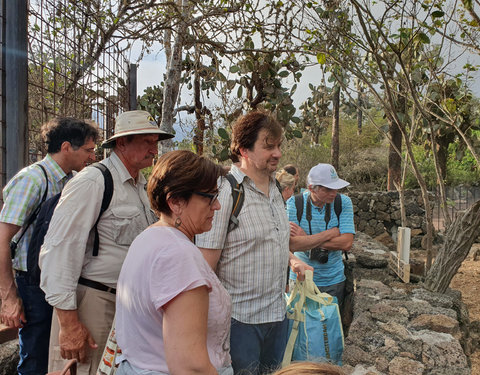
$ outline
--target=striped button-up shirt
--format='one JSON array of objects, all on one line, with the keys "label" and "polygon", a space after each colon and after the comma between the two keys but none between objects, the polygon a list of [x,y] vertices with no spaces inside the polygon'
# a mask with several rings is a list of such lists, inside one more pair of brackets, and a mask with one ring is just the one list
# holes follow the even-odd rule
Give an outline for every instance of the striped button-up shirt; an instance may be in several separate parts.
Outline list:
[{"label": "striped button-up shirt", "polygon": [[[20,236],[24,229],[23,227],[30,216],[37,207],[40,204],[47,185],[44,174],[38,164],[40,164],[45,168],[48,178],[48,190],[46,198],[47,199],[60,192],[72,174],[67,175],[48,153],[44,159],[21,170],[8,182],[3,191],[3,196],[4,204],[0,213],[0,222],[18,225],[22,227],[13,238],[15,240]],[[27,251],[33,231],[35,221],[29,227],[18,244],[15,257],[13,261],[13,268],[22,271],[27,271]]]},{"label": "striped button-up shirt", "polygon": [[196,241],[197,246],[209,249],[218,249],[222,251],[217,268],[217,275],[231,296],[233,305],[232,317],[244,323],[255,324],[279,321],[283,320],[285,315],[284,293],[289,255],[289,225],[282,197],[272,177],[270,184],[268,197],[256,187],[254,182],[236,167],[232,166],[231,172],[237,181],[243,181],[245,196],[243,206],[238,216],[239,226],[227,234],[227,228],[233,205],[230,185],[226,179],[222,180],[220,187],[219,198],[221,209],[216,211],[211,231],[197,236]]}]

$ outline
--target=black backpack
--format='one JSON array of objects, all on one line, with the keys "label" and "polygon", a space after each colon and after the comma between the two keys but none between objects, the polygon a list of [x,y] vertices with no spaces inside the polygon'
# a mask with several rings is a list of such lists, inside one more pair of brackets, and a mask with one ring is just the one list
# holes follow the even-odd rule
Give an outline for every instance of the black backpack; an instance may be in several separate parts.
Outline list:
[{"label": "black backpack", "polygon": [[[303,192],[294,196],[296,210],[297,212],[297,220],[299,225],[303,216],[304,202]],[[334,201],[334,211],[337,217],[337,221],[339,224],[339,217],[341,213],[342,209],[342,202],[340,194],[337,194]],[[325,206],[325,215],[324,219],[326,224],[326,229],[330,220],[331,210],[331,206],[329,202]],[[309,199],[307,202],[306,219],[310,225],[312,219],[311,208],[311,203]]]},{"label": "black backpack", "polygon": [[[33,285],[40,285],[40,269],[38,264],[39,254],[52,217],[56,206],[62,193],[58,193],[39,205],[41,206],[39,211],[27,252],[27,268],[30,281]],[[103,163],[95,163],[90,166],[95,167],[101,171],[104,179],[105,189],[103,195],[100,212],[93,228],[95,232],[93,252],[93,256],[98,256],[99,238],[97,227],[100,218],[108,207],[111,201],[113,193],[113,181],[112,176],[108,168]],[[47,190],[48,188],[48,178],[47,180]]]},{"label": "black backpack", "polygon": [[[239,183],[231,173],[228,173],[225,177],[230,184],[232,191],[233,205],[231,215],[229,221],[227,232],[228,233],[237,227],[239,223],[238,216],[243,206],[244,198],[244,188],[242,182]],[[279,181],[276,178],[275,181],[276,185],[281,195],[282,191]]]}]

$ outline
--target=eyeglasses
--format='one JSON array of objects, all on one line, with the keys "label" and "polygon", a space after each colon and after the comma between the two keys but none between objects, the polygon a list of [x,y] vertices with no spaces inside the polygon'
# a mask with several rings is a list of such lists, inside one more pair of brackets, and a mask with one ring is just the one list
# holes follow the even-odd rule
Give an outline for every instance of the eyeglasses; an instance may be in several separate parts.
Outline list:
[{"label": "eyeglasses", "polygon": [[194,194],[211,199],[209,203],[211,207],[217,199],[219,194],[218,190],[216,193],[212,194],[213,193],[198,192],[194,192]]},{"label": "eyeglasses", "polygon": [[332,189],[321,185],[317,185],[313,188],[316,190],[322,189],[323,190],[328,193],[332,192],[336,191],[335,192],[339,189]]},{"label": "eyeglasses", "polygon": [[91,148],[79,147],[88,153],[91,154],[95,154],[95,148]]}]

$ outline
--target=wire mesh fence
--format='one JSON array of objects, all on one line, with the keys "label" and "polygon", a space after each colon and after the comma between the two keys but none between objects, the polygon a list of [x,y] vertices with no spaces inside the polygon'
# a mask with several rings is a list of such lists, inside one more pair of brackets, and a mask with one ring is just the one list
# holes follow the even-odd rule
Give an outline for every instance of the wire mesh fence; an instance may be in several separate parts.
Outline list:
[{"label": "wire mesh fence", "polygon": [[46,148],[39,132],[42,124],[54,116],[70,116],[95,120],[103,130],[105,138],[113,133],[114,119],[117,114],[128,109],[129,98],[128,79],[128,63],[116,42],[105,42],[102,32],[91,13],[94,9],[89,9],[87,2],[74,2],[67,0],[33,0],[29,2],[28,15],[28,95],[29,163],[37,161],[45,155]]},{"label": "wire mesh fence", "polygon": [[[447,209],[450,217],[453,219],[456,215],[465,211],[473,205],[476,201],[480,200],[480,186],[468,186],[460,185],[462,186],[448,187],[450,186],[445,187],[446,191],[445,192],[447,199]],[[444,220],[441,204],[440,193],[438,189],[435,193],[435,204],[433,212],[433,223],[436,229],[441,231],[445,229]]]}]

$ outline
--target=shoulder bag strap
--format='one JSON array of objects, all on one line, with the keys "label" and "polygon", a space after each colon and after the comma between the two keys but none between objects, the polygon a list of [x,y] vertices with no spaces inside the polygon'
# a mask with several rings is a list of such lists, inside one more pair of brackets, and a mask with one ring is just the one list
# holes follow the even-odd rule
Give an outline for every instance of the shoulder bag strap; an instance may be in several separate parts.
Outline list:
[{"label": "shoulder bag strap", "polygon": [[239,225],[238,216],[242,208],[244,200],[244,188],[242,183],[238,183],[234,176],[230,172],[225,176],[231,187],[233,203],[232,210],[229,221],[228,226],[227,233],[234,229]]},{"label": "shoulder bag strap", "polygon": [[113,195],[113,190],[114,188],[113,183],[113,179],[110,171],[104,164],[100,163],[95,163],[91,166],[95,167],[101,171],[104,178],[104,183],[105,187],[102,199],[101,208],[98,216],[93,228],[95,233],[93,249],[92,256],[98,256],[99,244],[99,235],[97,226],[101,217],[106,210],[109,206]]}]

